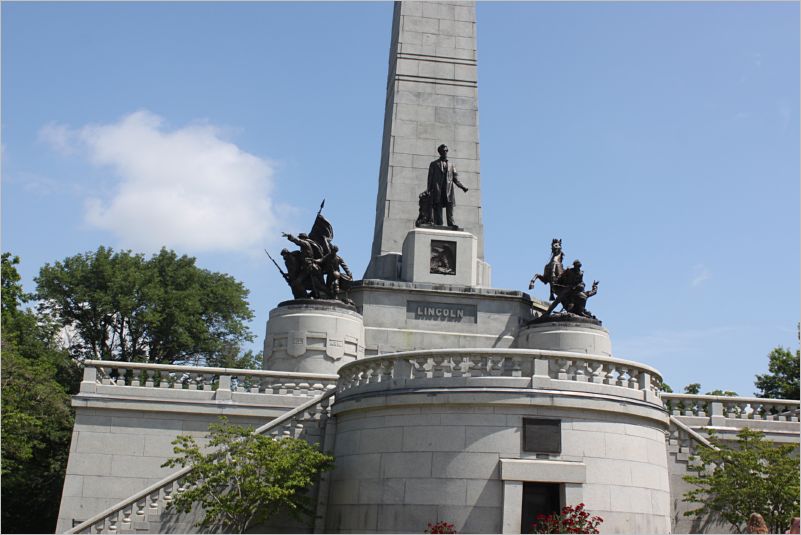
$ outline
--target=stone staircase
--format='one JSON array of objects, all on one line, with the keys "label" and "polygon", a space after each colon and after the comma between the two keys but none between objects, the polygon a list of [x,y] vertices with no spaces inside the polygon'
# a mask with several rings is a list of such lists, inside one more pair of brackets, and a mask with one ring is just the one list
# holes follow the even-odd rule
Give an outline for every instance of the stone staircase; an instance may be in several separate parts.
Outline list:
[{"label": "stone staircase", "polygon": [[[202,511],[198,509],[186,514],[181,514],[169,509],[169,505],[177,494],[184,492],[189,488],[184,477],[191,471],[191,467],[185,467],[99,513],[64,533],[187,533],[196,532],[195,523],[202,518]],[[326,443],[326,430],[329,419],[329,410],[335,391],[331,390],[315,397],[258,428],[254,429],[253,433],[269,435],[275,439],[290,437],[305,439],[310,443],[318,445],[323,451],[329,451],[330,445]],[[325,488],[328,483],[323,475],[317,488]]]}]

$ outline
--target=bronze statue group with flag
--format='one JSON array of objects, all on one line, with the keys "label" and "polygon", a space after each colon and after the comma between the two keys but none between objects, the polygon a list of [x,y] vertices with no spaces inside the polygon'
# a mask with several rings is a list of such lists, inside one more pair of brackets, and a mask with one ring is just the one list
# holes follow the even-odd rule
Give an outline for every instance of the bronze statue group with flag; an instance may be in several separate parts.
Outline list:
[{"label": "bronze statue group with flag", "polygon": [[296,236],[286,233],[281,234],[291,242],[298,246],[299,250],[291,251],[284,248],[281,252],[286,268],[285,273],[275,260],[267,253],[292,290],[294,299],[321,299],[338,300],[351,305],[354,303],[348,297],[348,291],[353,280],[352,274],[344,260],[338,254],[338,247],[332,243],[334,234],[332,224],[321,214],[326,200],[323,200],[309,234],[301,233]]}]

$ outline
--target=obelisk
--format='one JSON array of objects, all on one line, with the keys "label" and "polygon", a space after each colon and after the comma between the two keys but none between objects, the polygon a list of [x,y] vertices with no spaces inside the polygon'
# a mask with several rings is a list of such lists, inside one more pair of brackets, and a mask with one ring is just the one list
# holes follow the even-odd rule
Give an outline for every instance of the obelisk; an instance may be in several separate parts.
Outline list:
[{"label": "obelisk", "polygon": [[364,279],[397,279],[403,242],[408,232],[413,229],[418,215],[418,195],[426,189],[429,163],[438,157],[437,146],[444,143],[450,148],[449,160],[455,164],[459,179],[470,191],[464,195],[459,190],[454,209],[455,223],[477,238],[479,271],[484,273],[482,285],[489,285],[489,267],[484,262],[483,232],[479,161],[475,2],[430,2],[406,1],[395,3],[389,63],[383,141],[376,209],[376,219],[370,264]]}]

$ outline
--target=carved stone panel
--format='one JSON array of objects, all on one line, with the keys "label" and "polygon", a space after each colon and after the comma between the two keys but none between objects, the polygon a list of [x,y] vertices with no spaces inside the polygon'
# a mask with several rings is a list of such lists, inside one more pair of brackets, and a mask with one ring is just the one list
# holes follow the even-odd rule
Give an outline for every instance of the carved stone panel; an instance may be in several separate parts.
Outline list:
[{"label": "carved stone panel", "polygon": [[435,240],[431,240],[431,250],[430,273],[446,275],[456,275],[456,241]]}]

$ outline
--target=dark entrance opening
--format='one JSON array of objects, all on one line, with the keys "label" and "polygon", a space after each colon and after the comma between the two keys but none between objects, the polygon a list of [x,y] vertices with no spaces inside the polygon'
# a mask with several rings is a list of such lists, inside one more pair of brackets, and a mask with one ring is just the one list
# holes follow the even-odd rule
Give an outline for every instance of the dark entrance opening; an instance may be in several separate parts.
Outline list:
[{"label": "dark entrance opening", "polygon": [[558,513],[560,509],[560,485],[555,483],[540,483],[524,482],[523,489],[523,498],[521,520],[521,534],[531,533],[532,529],[532,525],[535,521],[537,515],[542,514],[547,515],[553,513]]}]

